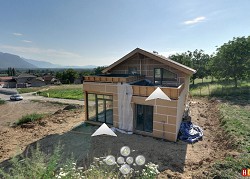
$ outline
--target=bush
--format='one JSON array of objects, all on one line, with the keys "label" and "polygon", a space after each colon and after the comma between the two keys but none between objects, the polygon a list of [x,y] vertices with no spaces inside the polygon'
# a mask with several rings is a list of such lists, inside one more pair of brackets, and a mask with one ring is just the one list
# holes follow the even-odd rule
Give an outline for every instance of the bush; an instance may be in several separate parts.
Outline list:
[{"label": "bush", "polygon": [[25,123],[32,122],[42,119],[45,115],[43,114],[31,113],[33,114],[29,114],[24,116],[16,122],[16,125],[20,125]]},{"label": "bush", "polygon": [[0,105],[5,104],[5,101],[1,99],[0,100]]},{"label": "bush", "polygon": [[0,168],[0,178],[9,179],[15,178],[18,179],[34,178],[39,179],[49,178],[52,179],[79,179],[83,178],[94,179],[101,179],[106,178],[115,179],[124,178],[128,179],[132,178],[153,179],[158,175],[158,166],[152,163],[146,164],[142,172],[132,169],[129,174],[123,176],[119,169],[119,165],[117,164],[110,166],[104,163],[105,157],[98,158],[94,158],[94,162],[90,166],[88,169],[81,167],[77,167],[76,163],[72,157],[68,159],[65,163],[62,163],[62,146],[58,145],[50,155],[45,155],[40,149],[37,145],[36,149],[32,149],[30,157],[16,157],[11,160],[11,164],[7,170],[7,168],[3,169]]},{"label": "bush", "polygon": [[58,145],[50,156],[45,155],[40,149],[38,144],[36,148],[31,150],[31,155],[28,159],[28,157],[24,158],[23,156],[19,157],[20,158],[15,157],[10,161],[11,165],[10,169],[7,171],[3,169],[0,168],[0,177],[1,179],[1,174],[4,179],[19,179],[34,178],[38,179],[47,178],[54,178],[54,173],[56,172],[59,161],[60,159],[61,149],[60,145],[59,147]]}]

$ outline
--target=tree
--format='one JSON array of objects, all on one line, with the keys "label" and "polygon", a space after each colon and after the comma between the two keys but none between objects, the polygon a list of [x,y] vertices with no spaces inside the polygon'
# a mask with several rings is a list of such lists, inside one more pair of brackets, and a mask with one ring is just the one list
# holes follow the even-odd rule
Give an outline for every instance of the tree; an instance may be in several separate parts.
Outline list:
[{"label": "tree", "polygon": [[210,57],[207,53],[206,55],[203,50],[197,50],[197,48],[194,52],[188,51],[183,53],[170,56],[169,58],[177,62],[194,69],[197,71],[196,73],[192,75],[191,79],[194,85],[194,82],[196,78],[201,78],[203,83],[203,78],[209,76],[211,73],[209,69],[209,65]]},{"label": "tree", "polygon": [[[202,79],[202,83],[203,83],[203,78],[208,76],[212,74],[211,73],[209,69],[209,65],[210,57],[207,53],[206,55],[203,50],[199,50],[198,52],[197,48],[192,54],[192,65],[193,63],[192,67],[197,70],[197,73],[192,77],[197,76],[195,77],[200,78]],[[193,82],[194,84],[194,79],[195,79],[194,77]]]},{"label": "tree", "polygon": [[98,66],[98,67],[94,69],[94,74],[97,75],[102,74],[102,70],[106,68],[103,66]]},{"label": "tree", "polygon": [[212,72],[215,77],[219,78],[223,78],[227,79],[232,78],[234,79],[234,86],[237,87],[238,85],[238,80],[245,79],[249,77],[250,75],[250,36],[246,37],[240,37],[234,38],[228,42],[223,44],[221,47],[217,48],[217,51],[216,56],[213,57],[212,66]]}]

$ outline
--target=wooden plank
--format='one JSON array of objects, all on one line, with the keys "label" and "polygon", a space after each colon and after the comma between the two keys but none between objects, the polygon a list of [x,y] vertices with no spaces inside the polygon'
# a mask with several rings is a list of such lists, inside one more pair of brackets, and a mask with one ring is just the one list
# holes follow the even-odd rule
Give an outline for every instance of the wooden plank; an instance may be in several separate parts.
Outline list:
[{"label": "wooden plank", "polygon": [[140,86],[139,90],[140,88],[140,93],[139,91],[140,95],[141,96],[147,96],[147,87],[143,86]]},{"label": "wooden plank", "polygon": [[106,82],[112,82],[112,77],[106,77]]},{"label": "wooden plank", "polygon": [[147,87],[147,96],[151,95],[154,91],[155,89],[156,88],[152,86],[148,86],[150,87]]}]

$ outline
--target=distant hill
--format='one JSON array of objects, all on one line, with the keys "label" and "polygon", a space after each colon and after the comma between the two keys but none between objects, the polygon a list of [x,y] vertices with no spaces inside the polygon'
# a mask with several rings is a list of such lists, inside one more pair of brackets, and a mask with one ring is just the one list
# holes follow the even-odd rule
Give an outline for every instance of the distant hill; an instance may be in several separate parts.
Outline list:
[{"label": "distant hill", "polygon": [[33,60],[31,59],[26,59],[19,56],[13,54],[5,53],[0,52],[0,69],[7,69],[8,67],[17,68],[23,68],[27,69],[34,68],[72,68],[77,69],[75,68],[82,69],[92,69],[98,67],[94,65],[78,66],[65,66],[59,65],[44,61]]},{"label": "distant hill", "polygon": [[23,58],[23,60],[25,60],[27,62],[40,68],[64,68],[63,66],[54,64],[49,62],[44,61],[40,61],[36,60],[28,59]]},{"label": "distant hill", "polygon": [[6,68],[10,67],[15,68],[38,68],[38,67],[24,60],[20,57],[19,56],[7,53],[4,53],[0,52],[0,68]]},{"label": "distant hill", "polygon": [[88,65],[84,66],[64,66],[64,68],[76,68],[89,69],[97,68],[99,66],[93,65]]}]

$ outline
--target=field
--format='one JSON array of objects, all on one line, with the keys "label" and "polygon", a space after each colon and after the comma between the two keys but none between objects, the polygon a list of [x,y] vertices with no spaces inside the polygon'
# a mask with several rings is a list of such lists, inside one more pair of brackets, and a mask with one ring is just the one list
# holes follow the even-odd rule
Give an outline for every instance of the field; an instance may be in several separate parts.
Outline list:
[{"label": "field", "polygon": [[46,97],[55,98],[72,99],[79,100],[83,99],[83,88],[81,84],[79,85],[62,85],[54,86],[38,87],[40,88],[35,87],[19,89],[18,90],[19,93],[24,93],[37,92],[38,95]]},{"label": "field", "polygon": [[231,80],[225,81],[220,81],[216,79],[213,82],[211,78],[208,78],[203,80],[203,84],[201,79],[196,79],[194,85],[191,84],[190,87],[190,95],[194,96],[205,97],[217,97],[230,98],[234,96],[237,96],[242,99],[247,99],[247,98],[250,94],[250,81],[240,81],[239,84],[238,88],[235,88],[233,85],[233,81]]}]

